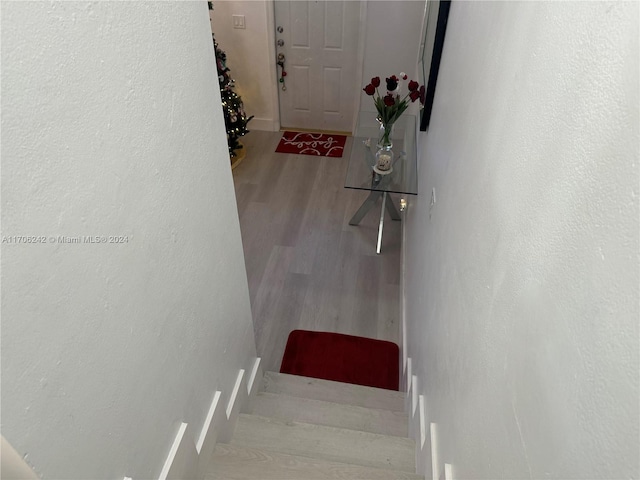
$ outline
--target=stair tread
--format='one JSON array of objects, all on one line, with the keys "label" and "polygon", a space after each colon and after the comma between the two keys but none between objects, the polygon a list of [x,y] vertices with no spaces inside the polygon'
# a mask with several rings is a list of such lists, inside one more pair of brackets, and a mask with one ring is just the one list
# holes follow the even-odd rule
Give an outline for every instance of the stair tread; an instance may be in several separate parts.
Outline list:
[{"label": "stair tread", "polygon": [[263,390],[269,393],[280,393],[300,397],[371,408],[384,409],[399,412],[404,412],[404,393],[396,391],[313,378],[266,371],[263,382]]},{"label": "stair tread", "polygon": [[208,468],[205,480],[233,480],[250,479],[273,480],[323,480],[342,479],[365,480],[424,480],[424,478],[413,473],[384,469],[379,469],[363,466],[329,461],[325,460],[227,444],[218,444]]},{"label": "stair tread", "polygon": [[259,392],[253,403],[253,413],[257,415],[278,418],[283,420],[337,427],[393,436],[408,437],[408,414],[384,409],[378,409],[325,401],[302,397],[264,392]]},{"label": "stair tread", "polygon": [[240,414],[238,420],[231,444],[234,445],[314,458],[331,461],[384,469],[395,469],[411,473],[415,472],[415,443],[411,439],[327,426],[284,420],[256,415]]}]

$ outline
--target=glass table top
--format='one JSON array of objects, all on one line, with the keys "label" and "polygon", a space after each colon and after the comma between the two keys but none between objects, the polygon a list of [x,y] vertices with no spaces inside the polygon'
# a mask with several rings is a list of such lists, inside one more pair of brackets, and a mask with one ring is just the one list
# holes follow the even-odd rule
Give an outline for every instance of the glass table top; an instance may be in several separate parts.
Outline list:
[{"label": "glass table top", "polygon": [[355,189],[417,195],[417,163],[416,140],[416,116],[404,113],[395,124],[393,135],[393,144],[394,160],[392,173],[385,175],[378,175],[373,169],[375,162],[376,145],[380,124],[376,121],[376,112],[359,112],[358,122],[348,162],[345,187]]}]

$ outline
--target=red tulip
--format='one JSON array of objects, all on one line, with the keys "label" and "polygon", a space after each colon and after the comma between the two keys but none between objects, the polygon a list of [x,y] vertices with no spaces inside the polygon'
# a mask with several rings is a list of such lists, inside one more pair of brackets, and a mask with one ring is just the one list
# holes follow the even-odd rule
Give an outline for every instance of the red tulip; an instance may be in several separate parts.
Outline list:
[{"label": "red tulip", "polygon": [[375,88],[379,87],[381,82],[380,77],[375,77],[371,79],[371,86],[372,84]]},{"label": "red tulip", "polygon": [[384,97],[384,104],[387,106],[393,106],[395,103],[394,96],[390,94],[389,94]]},{"label": "red tulip", "polygon": [[386,83],[387,91],[390,92],[395,91],[398,86],[398,80],[397,78],[394,74],[391,78],[386,78]]},{"label": "red tulip", "polygon": [[425,87],[426,86],[422,85],[419,90],[420,96],[420,103],[424,105],[425,101]]},{"label": "red tulip", "polygon": [[410,96],[411,101],[414,102],[419,98],[420,98],[420,94],[419,91],[415,90],[411,92],[410,92],[409,96]]},{"label": "red tulip", "polygon": [[418,82],[411,80],[408,85],[408,87],[409,91],[413,92],[417,90],[418,90],[419,86]]},{"label": "red tulip", "polygon": [[375,91],[375,89],[374,85],[370,84],[363,88],[366,94],[371,96],[374,95]]}]

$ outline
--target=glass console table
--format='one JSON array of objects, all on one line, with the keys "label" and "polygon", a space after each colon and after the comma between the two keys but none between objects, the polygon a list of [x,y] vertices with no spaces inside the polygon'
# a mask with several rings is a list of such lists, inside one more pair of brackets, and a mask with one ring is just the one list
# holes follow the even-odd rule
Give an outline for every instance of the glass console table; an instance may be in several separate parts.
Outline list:
[{"label": "glass console table", "polygon": [[404,113],[395,124],[393,135],[393,148],[394,156],[392,173],[385,175],[380,175],[372,170],[375,164],[376,142],[378,137],[379,127],[375,112],[360,112],[357,126],[348,163],[345,184],[345,188],[368,190],[370,194],[348,223],[357,226],[372,207],[377,203],[378,199],[382,198],[382,203],[378,231],[376,253],[380,255],[384,220],[385,209],[394,221],[402,219],[389,193],[417,195],[416,116]]}]

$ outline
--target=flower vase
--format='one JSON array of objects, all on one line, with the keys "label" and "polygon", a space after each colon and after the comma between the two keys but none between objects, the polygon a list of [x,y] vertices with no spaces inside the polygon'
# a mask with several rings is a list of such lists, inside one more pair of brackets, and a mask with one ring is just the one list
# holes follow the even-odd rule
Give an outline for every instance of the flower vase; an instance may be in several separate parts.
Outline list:
[{"label": "flower vase", "polygon": [[375,155],[376,161],[374,171],[379,174],[384,175],[391,173],[393,160],[393,143],[392,139],[394,123],[385,124],[378,119],[380,123],[380,127],[377,145],[378,149]]},{"label": "flower vase", "polygon": [[378,148],[389,147],[393,148],[393,132],[395,123],[383,123],[379,118],[377,119],[380,124],[377,145]]}]

